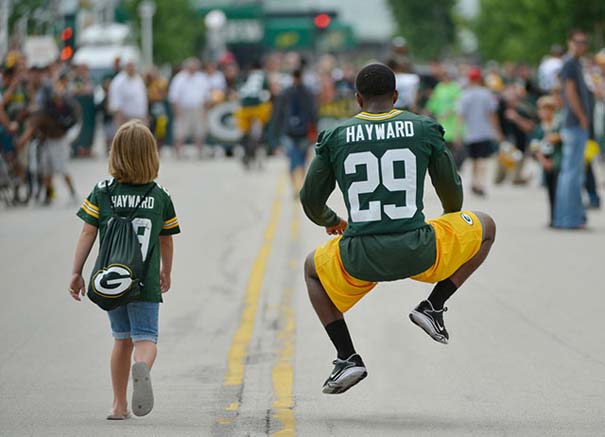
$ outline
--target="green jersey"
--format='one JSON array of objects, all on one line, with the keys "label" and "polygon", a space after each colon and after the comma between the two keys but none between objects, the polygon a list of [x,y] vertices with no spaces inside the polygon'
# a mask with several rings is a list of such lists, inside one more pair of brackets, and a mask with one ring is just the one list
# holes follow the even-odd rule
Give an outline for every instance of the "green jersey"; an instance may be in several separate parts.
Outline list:
[{"label": "green jersey", "polygon": [[396,109],[384,114],[361,113],[335,128],[321,132],[316,147],[316,155],[310,167],[301,195],[304,211],[310,219],[320,226],[334,226],[340,219],[325,203],[337,184],[343,194],[348,212],[348,226],[340,243],[340,251],[343,264],[348,273],[359,279],[371,281],[385,281],[405,278],[423,272],[435,262],[436,250],[434,231],[425,221],[423,210],[424,180],[428,172],[446,213],[460,210],[462,205],[462,186],[451,155],[444,142],[442,127],[429,118]]},{"label": "green jersey", "polygon": [[[166,189],[157,184],[142,202],[132,222],[140,242],[144,262],[147,269],[140,301],[161,302],[160,279],[160,257],[159,236],[171,235],[180,233],[180,229],[171,198]],[[103,181],[96,185],[91,193],[84,202],[77,214],[82,220],[91,225],[99,228],[100,238],[102,240],[112,213],[109,195],[112,199],[116,213],[121,216],[127,216],[135,209],[140,199],[150,188],[150,184],[134,185],[120,183],[114,180]]]},{"label": "green jersey", "polygon": [[241,106],[245,107],[256,106],[270,99],[269,84],[267,76],[265,72],[261,70],[252,70],[239,90]]}]

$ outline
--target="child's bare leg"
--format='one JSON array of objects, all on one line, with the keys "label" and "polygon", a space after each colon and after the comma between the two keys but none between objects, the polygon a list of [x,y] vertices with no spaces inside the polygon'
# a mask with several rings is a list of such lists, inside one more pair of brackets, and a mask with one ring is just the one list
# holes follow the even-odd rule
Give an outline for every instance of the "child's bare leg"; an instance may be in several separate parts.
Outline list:
[{"label": "child's bare leg", "polygon": [[113,407],[113,414],[117,414],[121,415],[126,414],[128,410],[127,395],[127,388],[129,377],[133,344],[131,339],[115,339],[111,357],[111,373],[114,396]]},{"label": "child's bare leg", "polygon": [[145,362],[150,370],[151,369],[156,358],[157,354],[157,345],[152,341],[148,341],[138,341],[134,343],[134,358],[135,362]]}]

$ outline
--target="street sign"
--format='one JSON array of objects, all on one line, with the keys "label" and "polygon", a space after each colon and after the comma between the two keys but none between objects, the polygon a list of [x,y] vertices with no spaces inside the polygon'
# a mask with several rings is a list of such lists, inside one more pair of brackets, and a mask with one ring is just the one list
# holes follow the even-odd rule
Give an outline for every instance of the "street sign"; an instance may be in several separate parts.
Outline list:
[{"label": "street sign", "polygon": [[28,67],[35,67],[33,66],[42,67],[47,66],[56,60],[59,55],[59,50],[52,36],[33,36],[26,39],[24,45],[24,53],[26,57]]}]

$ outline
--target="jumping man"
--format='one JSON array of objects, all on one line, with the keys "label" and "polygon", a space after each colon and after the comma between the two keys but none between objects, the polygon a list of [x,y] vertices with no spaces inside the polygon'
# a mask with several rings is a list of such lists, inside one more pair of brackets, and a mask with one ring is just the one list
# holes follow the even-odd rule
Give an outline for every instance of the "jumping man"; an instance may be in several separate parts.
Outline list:
[{"label": "jumping man", "polygon": [[[449,337],[443,321],[444,304],[485,260],[495,239],[495,223],[488,214],[461,210],[463,197],[461,181],[457,173],[454,161],[443,138],[443,128],[432,119],[392,108],[398,97],[393,71],[381,64],[371,64],[361,70],[356,79],[356,97],[362,112],[337,127],[321,132],[316,147],[316,155],[310,166],[300,197],[306,214],[317,225],[325,227],[328,235],[339,235],[307,256],[305,264],[305,277],[311,302],[337,351],[334,369],[324,384],[323,392],[329,394],[343,393],[368,375],[361,356],[356,353],[343,314],[380,282],[411,278],[422,282],[436,283],[432,293],[411,312],[410,319],[436,341],[447,345]],[[427,170],[443,206],[444,216],[426,222],[423,212],[423,190]],[[341,218],[325,204],[337,184],[342,191],[348,211],[348,221]]]}]

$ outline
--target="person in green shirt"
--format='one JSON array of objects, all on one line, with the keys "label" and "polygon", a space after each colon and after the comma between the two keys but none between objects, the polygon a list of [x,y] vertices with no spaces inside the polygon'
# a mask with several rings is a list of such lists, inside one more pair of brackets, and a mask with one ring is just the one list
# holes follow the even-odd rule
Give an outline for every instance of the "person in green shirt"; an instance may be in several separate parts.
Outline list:
[{"label": "person in green shirt", "polygon": [[[304,211],[311,221],[326,228],[328,234],[338,236],[318,248],[306,258],[305,277],[311,302],[337,351],[334,369],[324,384],[323,392],[327,394],[343,393],[368,375],[361,356],[356,353],[343,314],[380,282],[411,278],[422,282],[437,283],[429,298],[421,302],[410,314],[410,319],[436,341],[446,345],[450,337],[443,323],[444,303],[485,260],[495,239],[495,223],[488,214],[461,210],[463,198],[461,181],[456,171],[452,156],[445,143],[441,126],[429,118],[392,108],[397,96],[393,71],[381,64],[371,64],[361,70],[356,79],[356,97],[362,112],[338,126],[320,133],[316,147],[316,155],[311,164],[300,196]],[[444,216],[426,222],[423,211],[424,181],[427,171],[443,206]],[[348,213],[347,221],[340,217],[325,204],[337,184],[343,194]]]},{"label": "person in green shirt", "polygon": [[461,95],[462,91],[461,87],[456,81],[452,81],[448,72],[445,67],[440,66],[440,81],[435,87],[427,103],[426,107],[434,116],[438,122],[445,130],[444,138],[448,147],[452,153],[454,157],[457,169],[459,170],[464,160],[465,154],[462,144],[463,124],[459,123],[456,108],[457,102]]},{"label": "person in green shirt", "polygon": [[[159,170],[159,159],[156,142],[151,132],[141,121],[133,120],[122,125],[115,135],[109,157],[109,171],[113,179],[98,183],[82,205],[77,214],[85,223],[77,245],[72,276],[68,289],[73,299],[80,301],[86,290],[82,270],[99,231],[101,242],[114,212],[126,218],[136,209],[132,223],[139,240],[146,271],[143,288],[139,300],[118,307],[108,312],[114,343],[111,359],[111,371],[114,401],[108,420],[120,420],[130,417],[126,396],[131,360],[133,355],[135,363],[132,367],[133,383],[132,407],[135,415],[143,416],[149,413],[153,407],[153,394],[149,373],[157,354],[159,304],[162,300],[162,295],[170,289],[173,254],[172,235],[180,233],[180,227],[171,198],[166,189],[154,182]],[[109,288],[115,286],[110,279],[105,286]]]}]

